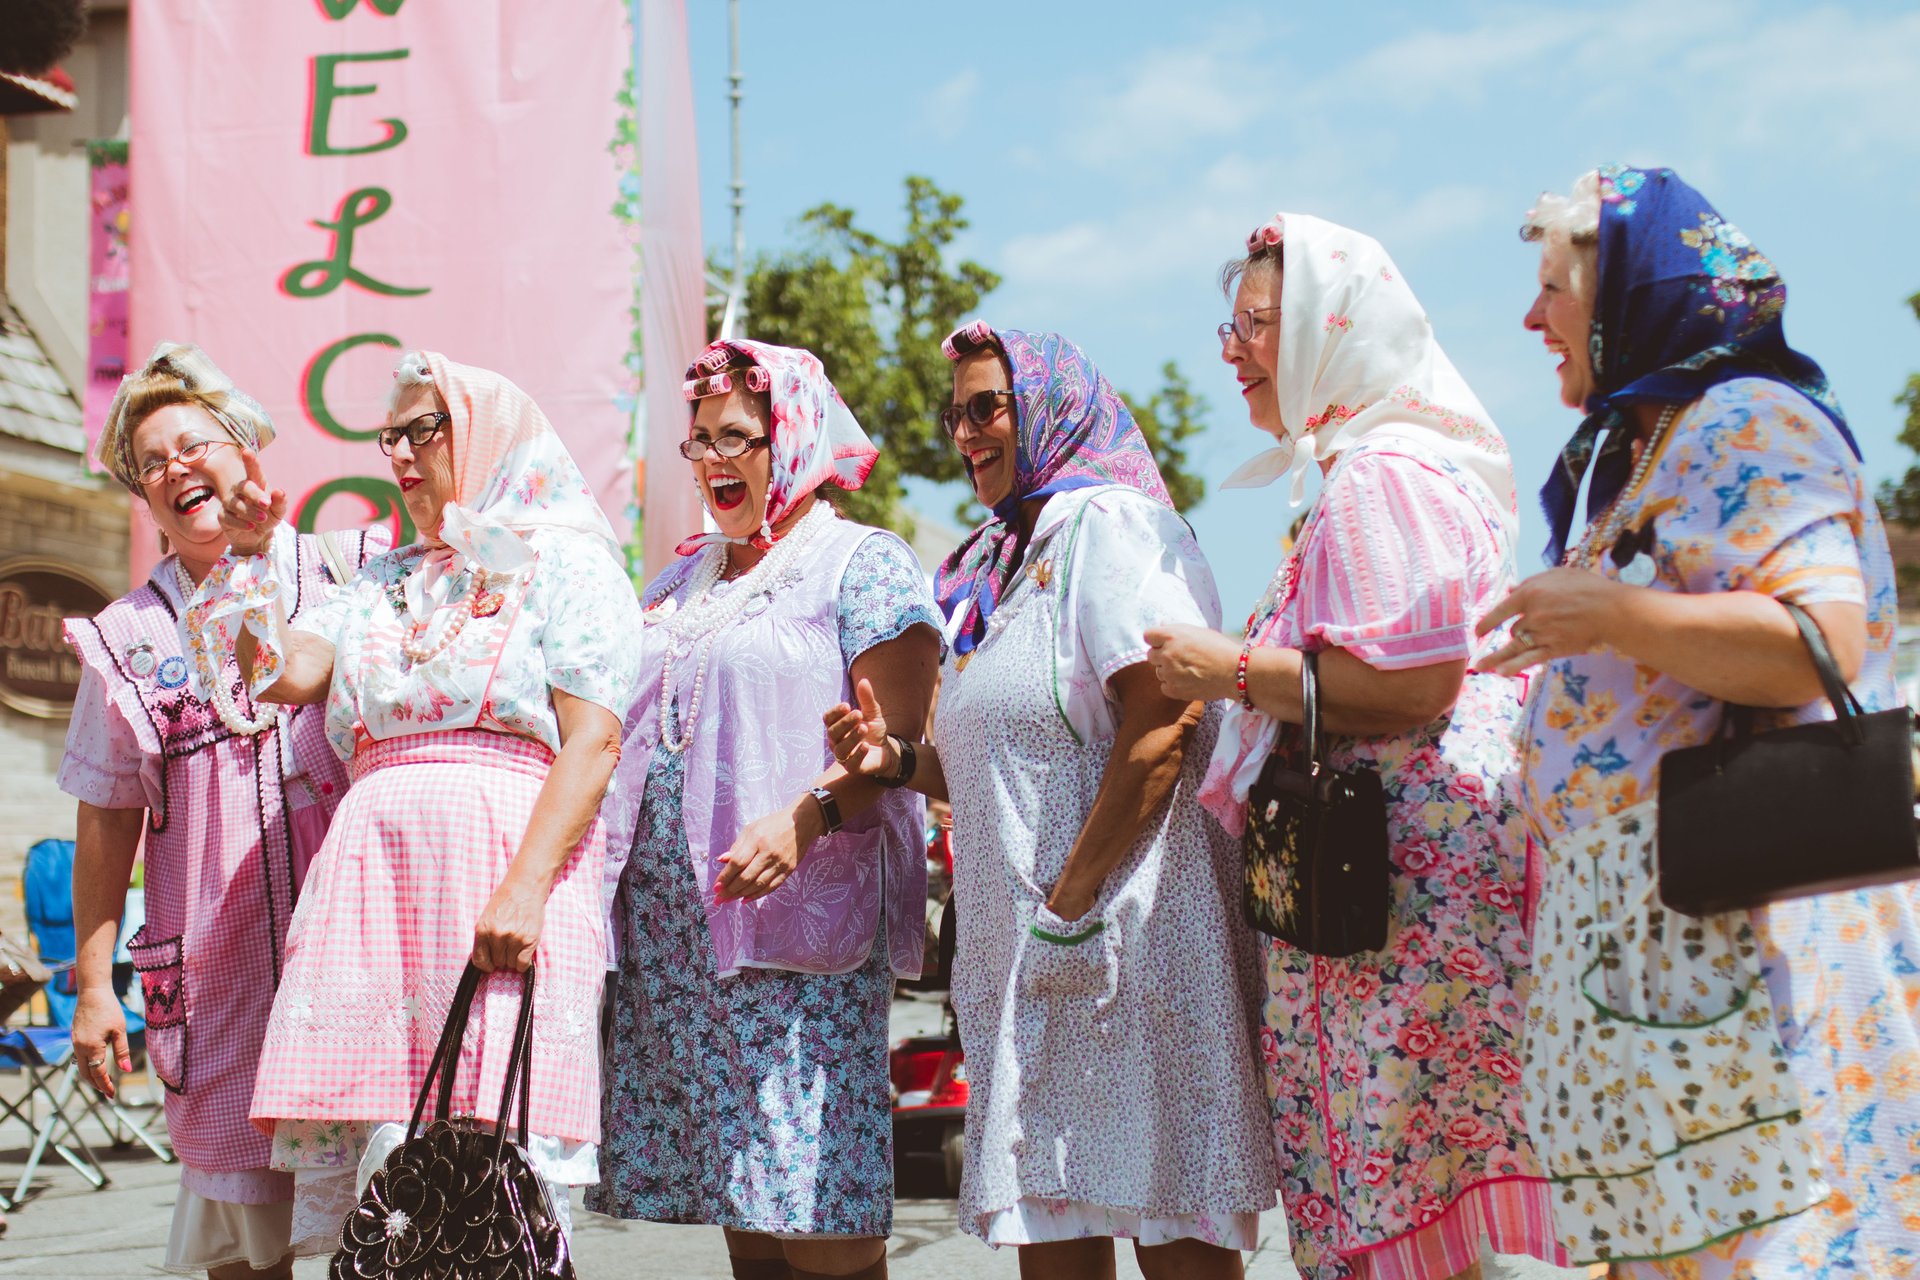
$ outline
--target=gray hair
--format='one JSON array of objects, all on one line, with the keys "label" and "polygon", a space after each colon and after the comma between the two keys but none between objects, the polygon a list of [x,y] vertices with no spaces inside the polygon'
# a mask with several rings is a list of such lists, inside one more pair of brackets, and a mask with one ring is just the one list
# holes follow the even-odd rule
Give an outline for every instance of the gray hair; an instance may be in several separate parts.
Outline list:
[{"label": "gray hair", "polygon": [[1548,242],[1572,249],[1571,282],[1577,296],[1590,305],[1594,301],[1597,289],[1598,236],[1601,204],[1598,169],[1585,172],[1576,179],[1568,196],[1543,191],[1526,215],[1519,230],[1520,237],[1527,242]]},{"label": "gray hair", "polygon": [[394,370],[394,382],[389,394],[387,412],[390,417],[407,394],[416,388],[433,386],[434,382],[427,354],[423,351],[416,349],[408,351],[400,357]]}]

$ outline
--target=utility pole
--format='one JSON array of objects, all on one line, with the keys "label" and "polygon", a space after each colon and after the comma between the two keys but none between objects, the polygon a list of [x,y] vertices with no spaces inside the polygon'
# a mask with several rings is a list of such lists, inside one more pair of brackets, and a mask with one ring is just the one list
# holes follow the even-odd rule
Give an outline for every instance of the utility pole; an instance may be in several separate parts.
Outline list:
[{"label": "utility pole", "polygon": [[726,286],[726,299],[717,336],[723,338],[742,336],[745,325],[745,269],[744,192],[740,127],[743,96],[743,78],[740,62],[740,0],[729,0],[729,40],[730,62],[729,75],[732,233],[731,250],[731,277]]}]

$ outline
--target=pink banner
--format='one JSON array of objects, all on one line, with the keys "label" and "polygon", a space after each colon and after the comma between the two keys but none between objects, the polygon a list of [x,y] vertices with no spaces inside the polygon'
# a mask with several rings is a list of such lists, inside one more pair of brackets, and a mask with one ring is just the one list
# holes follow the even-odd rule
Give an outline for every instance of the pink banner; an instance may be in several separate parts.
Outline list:
[{"label": "pink banner", "polygon": [[643,517],[643,555],[648,578],[671,564],[675,543],[701,528],[701,506],[678,446],[687,436],[687,408],[681,392],[685,369],[706,343],[704,258],[700,210],[695,121],[684,0],[637,0],[636,31],[641,175],[642,341],[645,382],[639,487]]},{"label": "pink banner", "polygon": [[92,450],[125,370],[128,341],[129,221],[127,143],[109,140],[88,143],[91,179],[90,212],[88,375],[83,398],[83,419],[88,441],[87,466],[99,472]]},{"label": "pink banner", "polygon": [[[617,404],[630,340],[630,255],[614,213],[620,176],[611,152],[629,51],[623,5],[613,2],[568,5],[562,19],[547,5],[481,0],[173,0],[132,6],[132,172],[143,203],[133,234],[132,350],[140,358],[161,338],[196,341],[272,414],[281,436],[263,459],[269,480],[289,491],[300,527],[323,529],[405,517],[388,467],[371,436],[382,423],[392,365],[400,351],[417,346],[506,373],[541,403],[617,523],[626,509],[625,416]],[[132,572],[139,581],[156,555],[151,527],[136,519]]]}]

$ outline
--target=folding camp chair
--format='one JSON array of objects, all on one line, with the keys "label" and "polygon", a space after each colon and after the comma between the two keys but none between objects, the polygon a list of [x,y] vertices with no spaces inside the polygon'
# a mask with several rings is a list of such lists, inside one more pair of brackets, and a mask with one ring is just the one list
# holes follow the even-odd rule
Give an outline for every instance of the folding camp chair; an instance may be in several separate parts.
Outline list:
[{"label": "folding camp chair", "polygon": [[[71,891],[74,842],[51,839],[38,842],[28,849],[23,885],[28,925],[44,963],[57,971],[45,994],[54,1028],[28,1028],[29,1033],[45,1030],[69,1031],[78,994],[72,967],[76,950]],[[149,1130],[148,1121],[134,1114],[121,1098],[109,1101],[79,1082],[81,1064],[72,1059],[69,1037],[64,1066],[77,1085],[69,1094],[100,1124],[116,1149],[138,1141],[164,1162],[173,1160],[172,1152]],[[144,1017],[128,1008],[126,1018],[130,1049],[138,1054],[144,1048]],[[131,986],[130,964],[123,980]],[[116,967],[116,990],[122,982]]]},{"label": "folding camp chair", "polygon": [[65,1028],[25,1027],[0,1034],[0,1071],[20,1071],[29,1084],[19,1099],[0,1098],[0,1113],[22,1122],[34,1136],[23,1172],[10,1195],[0,1195],[8,1209],[23,1200],[47,1151],[52,1150],[98,1190],[108,1185],[109,1178],[76,1126],[72,1104],[78,1103],[81,1114],[94,1109],[76,1096],[81,1087],[69,1031]]}]

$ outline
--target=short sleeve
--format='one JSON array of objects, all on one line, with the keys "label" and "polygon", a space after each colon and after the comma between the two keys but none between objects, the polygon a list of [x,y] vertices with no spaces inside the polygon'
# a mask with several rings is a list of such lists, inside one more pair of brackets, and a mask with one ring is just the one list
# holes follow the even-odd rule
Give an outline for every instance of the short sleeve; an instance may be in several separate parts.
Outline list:
[{"label": "short sleeve", "polygon": [[353,607],[355,593],[363,589],[363,582],[358,581],[333,591],[321,602],[304,607],[287,623],[292,630],[313,634],[339,649],[342,632]]},{"label": "short sleeve", "polygon": [[1341,463],[1322,498],[1300,569],[1298,617],[1307,640],[1342,649],[1381,670],[1401,670],[1466,659],[1473,655],[1476,603],[1499,585],[1500,552],[1480,513],[1454,480],[1413,456],[1376,448]]},{"label": "short sleeve", "polygon": [[568,534],[542,539],[535,588],[542,602],[543,623],[540,644],[549,686],[602,707],[624,720],[638,678],[640,611],[634,588],[624,569],[607,550],[584,536]]},{"label": "short sleeve", "polygon": [[1684,421],[1659,466],[1659,484],[1650,486],[1641,510],[1650,514],[1663,557],[1688,592],[1755,591],[1799,604],[1868,602],[1860,544],[1868,498],[1861,468],[1829,419],[1797,392],[1768,380],[1739,379],[1714,387]]},{"label": "short sleeve", "polygon": [[876,531],[861,542],[849,559],[841,579],[838,604],[838,631],[843,663],[849,667],[865,651],[900,636],[916,624],[926,624],[938,634],[942,627],[924,570],[905,543],[890,534]]},{"label": "short sleeve", "polygon": [[108,696],[102,675],[90,665],[83,664],[83,674],[76,697],[63,756],[56,781],[61,791],[97,808],[134,809],[158,805],[157,787],[149,788],[147,760],[121,710]]},{"label": "short sleeve", "polygon": [[1116,488],[1090,498],[1062,532],[1070,561],[1072,601],[1068,614],[1074,642],[1101,686],[1116,672],[1147,658],[1146,630],[1165,625],[1220,626],[1221,608],[1212,572],[1188,526],[1177,513],[1135,490]]}]

